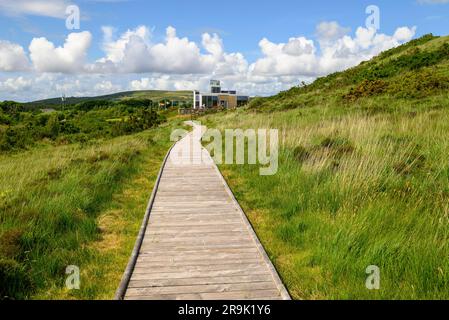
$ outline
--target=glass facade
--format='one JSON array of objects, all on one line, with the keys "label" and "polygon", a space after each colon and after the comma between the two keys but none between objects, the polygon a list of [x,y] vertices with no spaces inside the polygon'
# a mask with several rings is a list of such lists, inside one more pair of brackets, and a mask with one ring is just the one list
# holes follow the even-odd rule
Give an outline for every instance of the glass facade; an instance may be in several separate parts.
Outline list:
[{"label": "glass facade", "polygon": [[215,80],[211,80],[211,93],[202,94],[196,90],[194,92],[194,104],[195,108],[215,108],[219,107],[228,108],[233,108],[245,105],[249,102],[249,96],[238,96],[236,90],[221,90],[220,81]]},{"label": "glass facade", "polygon": [[220,81],[216,80],[211,80],[210,83],[211,89],[211,93],[220,93],[221,91],[221,85]]},{"label": "glass facade", "polygon": [[203,97],[202,95],[202,105],[206,107],[207,108],[217,107],[218,105],[218,97],[216,96],[208,96],[204,95]]}]

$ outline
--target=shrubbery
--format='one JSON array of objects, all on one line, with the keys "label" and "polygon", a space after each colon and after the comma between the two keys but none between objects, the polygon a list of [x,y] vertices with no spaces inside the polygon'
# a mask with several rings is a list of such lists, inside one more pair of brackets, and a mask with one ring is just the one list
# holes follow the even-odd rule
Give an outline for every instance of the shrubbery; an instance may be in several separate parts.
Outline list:
[{"label": "shrubbery", "polygon": [[434,66],[444,60],[449,59],[449,43],[445,43],[436,50],[422,50],[418,48],[415,48],[409,52],[389,61],[385,62],[381,60],[377,63],[371,63],[372,66],[360,68],[355,68],[353,74],[349,73],[348,82],[351,83],[357,83],[364,80],[373,80],[389,78],[408,71],[416,71],[426,67]]},{"label": "shrubbery", "polygon": [[425,70],[418,72],[411,72],[405,76],[400,79],[400,81],[392,81],[389,86],[389,92],[399,97],[408,98],[416,98],[425,97],[433,94],[438,91],[445,90],[449,89],[449,78],[441,75],[437,73],[430,70]]},{"label": "shrubbery", "polygon": [[350,89],[350,91],[343,97],[349,101],[354,101],[362,97],[367,97],[380,94],[385,92],[388,86],[386,82],[382,80],[363,80],[362,83],[355,87]]},{"label": "shrubbery", "polygon": [[248,107],[250,109],[257,109],[261,107],[264,104],[265,100],[265,99],[260,97],[256,97],[249,102]]},{"label": "shrubbery", "polygon": [[348,101],[355,101],[360,98],[365,97],[369,97],[384,94],[390,94],[390,95],[402,98],[422,98],[436,93],[440,91],[449,89],[449,78],[441,75],[431,70],[424,69],[419,71],[413,71],[406,73],[400,77],[396,77],[388,81],[382,80],[365,80],[355,87],[350,88],[349,92],[343,95],[343,98]]},{"label": "shrubbery", "polygon": [[74,106],[70,106],[66,110],[49,112],[44,113],[39,111],[28,111],[21,104],[8,101],[0,103],[0,151],[9,151],[23,149],[42,139],[48,139],[57,143],[85,142],[91,139],[113,137],[135,133],[154,127],[164,121],[163,117],[153,110],[151,100],[138,100],[134,99],[116,102],[99,100],[82,102]]}]

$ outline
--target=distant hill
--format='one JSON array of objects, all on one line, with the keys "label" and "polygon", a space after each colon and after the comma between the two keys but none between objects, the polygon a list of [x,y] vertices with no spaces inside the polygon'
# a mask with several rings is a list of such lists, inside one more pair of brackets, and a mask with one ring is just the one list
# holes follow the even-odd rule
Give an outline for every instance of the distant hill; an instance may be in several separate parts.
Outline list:
[{"label": "distant hill", "polygon": [[[131,91],[123,92],[100,96],[88,97],[67,97],[65,103],[68,105],[73,105],[81,102],[101,100],[113,101],[117,101],[129,99],[149,99],[154,101],[169,100],[177,101],[182,102],[184,101],[189,102],[192,100],[192,91],[173,91],[151,90],[146,90],[144,91]],[[61,99],[60,97],[54,98],[42,100],[26,103],[25,105],[33,107],[47,107],[56,106],[61,104]]]}]

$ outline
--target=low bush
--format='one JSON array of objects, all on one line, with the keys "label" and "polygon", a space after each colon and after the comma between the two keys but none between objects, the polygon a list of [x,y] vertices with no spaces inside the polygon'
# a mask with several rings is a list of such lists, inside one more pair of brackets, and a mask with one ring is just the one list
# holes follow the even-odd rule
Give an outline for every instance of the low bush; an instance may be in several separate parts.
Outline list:
[{"label": "low bush", "polygon": [[21,104],[10,102],[0,103],[0,151],[6,152],[24,149],[39,141],[46,139],[57,145],[78,142],[84,143],[93,139],[108,138],[137,133],[154,127],[167,120],[148,105],[150,100],[128,100],[120,104],[109,101],[98,100],[80,103],[70,110],[60,111],[54,111],[50,113],[37,113],[25,111]]},{"label": "low bush", "polygon": [[348,93],[343,96],[344,99],[348,101],[355,101],[362,97],[368,97],[381,94],[386,92],[388,85],[385,81],[381,80],[363,80],[362,83],[355,87],[350,89]]}]

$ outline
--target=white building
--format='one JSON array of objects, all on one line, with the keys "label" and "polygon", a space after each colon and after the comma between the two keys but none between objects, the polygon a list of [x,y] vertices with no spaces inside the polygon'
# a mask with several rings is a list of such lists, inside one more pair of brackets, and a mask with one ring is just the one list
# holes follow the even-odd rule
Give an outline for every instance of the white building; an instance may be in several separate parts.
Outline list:
[{"label": "white building", "polygon": [[249,96],[239,96],[235,90],[222,90],[220,81],[216,80],[210,80],[210,86],[211,88],[210,93],[202,93],[197,90],[193,91],[193,105],[194,109],[201,109],[222,107],[223,108],[235,108],[242,105],[246,104],[249,100]]}]

